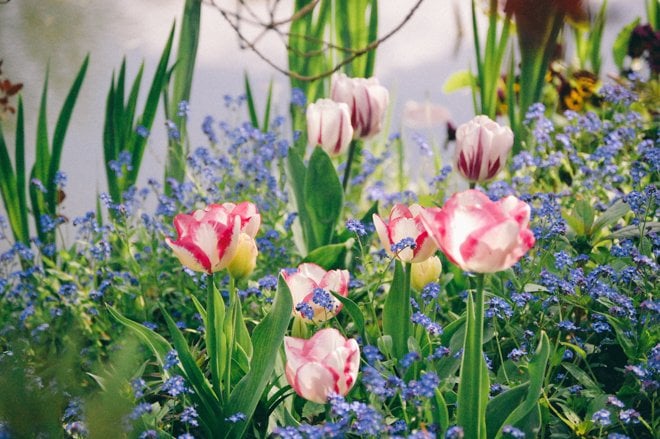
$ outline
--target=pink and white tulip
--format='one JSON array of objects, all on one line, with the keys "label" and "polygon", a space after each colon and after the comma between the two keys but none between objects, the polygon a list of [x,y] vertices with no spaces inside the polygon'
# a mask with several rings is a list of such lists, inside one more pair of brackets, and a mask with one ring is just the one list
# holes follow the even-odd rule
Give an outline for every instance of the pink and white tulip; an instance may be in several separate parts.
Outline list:
[{"label": "pink and white tulip", "polygon": [[364,139],[372,137],[381,131],[389,102],[389,91],[380,84],[377,78],[350,78],[342,73],[334,73],[331,79],[331,100],[346,103],[349,107],[352,126],[354,130],[353,137],[357,139]]},{"label": "pink and white tulip", "polygon": [[192,270],[210,274],[221,270],[228,266],[235,254],[241,231],[241,220],[235,215],[230,213],[223,205],[212,204],[204,209],[198,210],[191,214],[178,214],[174,219],[174,224],[179,238],[174,241],[167,237],[166,241],[182,264]]},{"label": "pink and white tulip", "polygon": [[316,146],[321,146],[330,156],[336,156],[346,152],[353,136],[353,128],[351,125],[349,106],[343,103],[339,103],[329,99],[320,99],[306,107],[306,115],[308,138],[308,144]]},{"label": "pink and white tulip", "polygon": [[529,228],[530,210],[529,205],[513,196],[506,197],[496,202],[491,201],[486,195],[476,190],[468,190],[453,195],[442,208],[428,208],[422,214],[423,222],[432,238],[450,261],[466,271],[480,273],[492,273],[507,269],[514,265],[535,243],[534,235]]},{"label": "pink and white tulip", "polygon": [[253,203],[245,201],[238,204],[227,202],[222,204],[222,206],[228,213],[230,215],[236,216],[240,218],[241,232],[246,234],[253,238],[255,237],[259,229],[261,222],[261,217],[256,206]]},{"label": "pink and white tulip", "polygon": [[[304,263],[299,265],[297,271],[292,273],[282,272],[285,281],[292,295],[294,306],[293,315],[301,318],[306,321],[312,321],[316,323],[321,323],[335,316],[342,309],[342,304],[336,298],[332,297],[334,305],[331,310],[313,302],[314,290],[320,288],[327,291],[331,291],[345,297],[348,295],[349,272],[346,270],[331,270],[327,271],[315,264],[311,263]],[[294,307],[301,303],[305,303],[309,305],[313,311],[313,318],[309,319]]]},{"label": "pink and white tulip", "polygon": [[284,344],[287,362],[285,369],[286,379],[299,396],[313,402],[324,404],[333,392],[345,396],[356,382],[359,368],[360,356],[359,347],[357,341],[353,339],[345,339],[335,328],[327,328],[319,331],[308,340],[291,337],[285,337]]},{"label": "pink and white tulip", "polygon": [[509,127],[500,125],[484,115],[478,115],[470,121],[459,126],[456,133],[455,167],[461,175],[471,182],[481,182],[489,180],[496,176],[504,166],[514,141],[514,134]]},{"label": "pink and white tulip", "polygon": [[[396,204],[392,209],[390,214],[388,223],[384,222],[379,215],[375,214],[373,216],[374,225],[381,242],[388,254],[395,256],[403,262],[411,262],[416,263],[424,261],[429,258],[436,252],[437,248],[435,244],[429,235],[421,220],[421,214],[424,209],[416,203],[408,207],[401,204]],[[416,243],[414,248],[407,247],[394,254],[391,247],[406,238],[410,238]]]}]

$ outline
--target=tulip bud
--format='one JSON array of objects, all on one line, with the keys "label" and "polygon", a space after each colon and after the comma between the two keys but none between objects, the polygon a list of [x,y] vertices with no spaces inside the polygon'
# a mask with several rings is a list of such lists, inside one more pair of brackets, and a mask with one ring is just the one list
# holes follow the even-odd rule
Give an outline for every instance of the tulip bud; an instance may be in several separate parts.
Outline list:
[{"label": "tulip bud", "polygon": [[335,328],[327,328],[319,331],[308,340],[291,337],[285,337],[284,344],[286,358],[285,375],[288,382],[300,397],[323,405],[332,393],[338,393],[344,397],[356,382],[360,361],[359,344],[353,339],[345,339]]},{"label": "tulip bud", "polygon": [[438,256],[432,256],[432,257],[422,262],[412,264],[411,269],[411,285],[415,290],[420,291],[429,283],[437,281],[442,271],[442,265]]},{"label": "tulip bud", "polygon": [[381,86],[377,78],[373,77],[367,79],[363,78],[350,78],[342,73],[334,73],[331,80],[331,97],[333,101],[346,103],[349,107],[351,124],[354,130],[353,136],[356,140],[369,138],[380,132],[389,102],[389,92],[385,87]]},{"label": "tulip bud", "polygon": [[237,247],[233,258],[227,267],[231,276],[236,279],[241,279],[249,276],[255,270],[258,250],[254,239],[245,233],[240,233]]},{"label": "tulip bud", "polygon": [[492,179],[503,167],[513,145],[514,137],[513,133],[509,127],[501,126],[496,122],[484,115],[478,115],[470,121],[459,126],[456,133],[455,167],[463,177],[472,182],[482,182]]},{"label": "tulip bud", "polygon": [[308,139],[309,145],[321,146],[329,155],[334,156],[340,155],[346,151],[349,145],[353,135],[353,129],[351,125],[349,107],[344,103],[335,102],[329,99],[319,99],[314,103],[309,105],[306,112]]}]

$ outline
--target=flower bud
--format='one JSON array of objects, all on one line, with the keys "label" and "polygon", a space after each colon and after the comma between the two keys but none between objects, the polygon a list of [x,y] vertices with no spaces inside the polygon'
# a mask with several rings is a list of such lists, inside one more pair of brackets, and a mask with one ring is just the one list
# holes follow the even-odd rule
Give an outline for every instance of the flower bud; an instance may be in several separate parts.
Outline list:
[{"label": "flower bud", "polygon": [[342,73],[334,73],[331,80],[331,97],[333,101],[346,103],[350,110],[350,120],[354,130],[353,139],[364,139],[372,137],[381,131],[383,123],[389,102],[389,92],[385,87],[381,86],[377,78],[373,77],[367,79],[363,78],[350,78]]},{"label": "flower bud", "polygon": [[255,240],[246,233],[240,233],[237,247],[233,258],[227,267],[231,276],[236,279],[241,279],[249,276],[255,270],[258,251]]},{"label": "flower bud", "polygon": [[455,167],[463,177],[472,182],[483,182],[491,179],[500,172],[513,145],[514,137],[513,133],[509,127],[501,126],[496,122],[484,115],[478,115],[470,121],[459,126],[456,133]]},{"label": "flower bud", "polygon": [[334,156],[340,155],[346,151],[349,145],[353,135],[353,129],[351,125],[349,106],[344,103],[340,103],[327,99],[319,99],[314,103],[309,105],[306,112],[308,139],[308,144],[316,146],[321,146],[329,155]]},{"label": "flower bud", "polygon": [[438,256],[432,256],[424,261],[417,263],[413,263],[411,267],[411,285],[415,290],[420,291],[429,283],[437,281],[442,271],[442,265]]}]

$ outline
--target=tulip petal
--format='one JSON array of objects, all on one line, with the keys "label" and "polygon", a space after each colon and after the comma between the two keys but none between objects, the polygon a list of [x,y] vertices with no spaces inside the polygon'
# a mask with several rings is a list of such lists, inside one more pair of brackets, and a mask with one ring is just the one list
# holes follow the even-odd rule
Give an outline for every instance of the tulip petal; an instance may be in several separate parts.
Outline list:
[{"label": "tulip petal", "polygon": [[328,395],[332,392],[340,393],[338,384],[339,378],[339,374],[335,371],[319,363],[311,362],[303,365],[297,369],[293,386],[295,391],[302,397],[310,401],[322,404],[326,403]]},{"label": "tulip petal", "polygon": [[166,237],[166,242],[173,251],[175,255],[183,265],[193,270],[193,271],[211,273],[211,264],[206,254],[202,251],[193,243],[189,239],[174,241]]}]

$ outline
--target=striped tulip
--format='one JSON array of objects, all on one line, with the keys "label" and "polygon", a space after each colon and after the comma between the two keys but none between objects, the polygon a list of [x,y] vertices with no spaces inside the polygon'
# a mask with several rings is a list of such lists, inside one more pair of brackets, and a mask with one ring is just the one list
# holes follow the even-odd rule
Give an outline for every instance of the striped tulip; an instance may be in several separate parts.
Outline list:
[{"label": "striped tulip", "polygon": [[174,241],[168,237],[165,242],[171,247],[177,257],[183,265],[195,271],[211,274],[226,268],[233,258],[235,253],[241,231],[241,219],[229,211],[222,205],[212,204],[204,209],[198,210],[191,214],[177,214],[173,222],[179,237]]},{"label": "striped tulip", "polygon": [[442,208],[428,208],[422,214],[423,222],[432,238],[449,260],[465,271],[480,273],[492,273],[508,269],[516,263],[535,243],[534,235],[529,228],[530,210],[529,205],[513,196],[506,197],[496,202],[491,201],[485,194],[476,190],[468,190],[453,195]]},{"label": "striped tulip", "polygon": [[331,79],[331,100],[345,103],[350,107],[351,122],[354,130],[353,137],[357,139],[364,139],[372,137],[381,131],[389,102],[389,92],[385,87],[381,86],[377,78],[350,78],[342,73],[334,73]]},{"label": "striped tulip", "polygon": [[321,146],[330,156],[336,156],[346,152],[353,136],[353,129],[351,125],[349,107],[343,103],[338,103],[329,99],[320,99],[307,107],[306,115],[308,136],[308,144],[316,146]]},{"label": "striped tulip", "polygon": [[483,182],[491,179],[500,172],[506,162],[507,157],[513,145],[514,137],[512,130],[508,127],[500,125],[484,115],[478,115],[470,121],[459,126],[456,133],[455,167],[463,177],[472,182]]},{"label": "striped tulip", "polygon": [[[424,209],[416,203],[408,207],[401,204],[396,204],[391,211],[388,224],[386,223],[376,214],[373,215],[373,222],[377,233],[386,251],[391,255],[395,256],[403,262],[411,262],[416,263],[424,261],[430,257],[436,252],[437,248],[421,221],[421,213]],[[405,239],[410,239],[414,244],[413,248],[406,246],[401,249],[392,250],[397,244],[401,243]]]},{"label": "striped tulip", "polygon": [[304,303],[308,305],[313,313],[313,317],[311,319],[298,309],[294,308],[293,315],[303,318],[306,321],[312,321],[316,323],[323,322],[333,317],[341,310],[342,306],[341,302],[332,296],[329,297],[328,303],[315,303],[314,298],[315,290],[320,289],[337,293],[339,295],[346,297],[348,293],[349,272],[346,270],[331,270],[327,271],[318,265],[311,263],[304,263],[299,265],[297,271],[290,273],[283,271],[283,276],[292,295],[294,306]]}]

